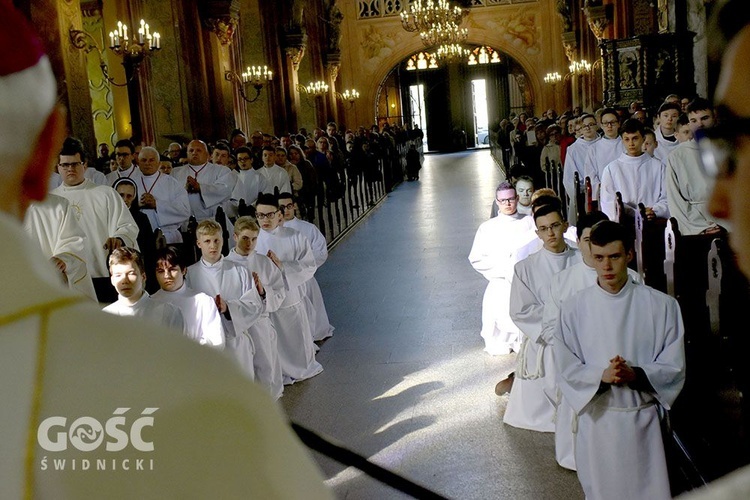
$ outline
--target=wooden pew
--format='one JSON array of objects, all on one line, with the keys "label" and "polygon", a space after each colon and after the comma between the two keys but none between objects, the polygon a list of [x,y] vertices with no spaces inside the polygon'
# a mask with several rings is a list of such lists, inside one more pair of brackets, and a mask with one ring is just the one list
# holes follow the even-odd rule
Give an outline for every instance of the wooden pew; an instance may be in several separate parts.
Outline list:
[{"label": "wooden pew", "polygon": [[222,254],[223,256],[227,256],[230,250],[229,247],[229,232],[227,226],[227,219],[224,210],[220,205],[217,209],[215,216],[215,220],[218,222],[221,227],[222,231],[222,237],[223,241]]},{"label": "wooden pew", "polygon": [[639,203],[635,218],[635,245],[637,264],[637,269],[644,283],[656,289],[666,293],[667,289],[666,278],[664,272],[665,251],[664,238],[664,232],[668,221],[663,218],[648,220],[646,214],[646,208],[643,203]]}]

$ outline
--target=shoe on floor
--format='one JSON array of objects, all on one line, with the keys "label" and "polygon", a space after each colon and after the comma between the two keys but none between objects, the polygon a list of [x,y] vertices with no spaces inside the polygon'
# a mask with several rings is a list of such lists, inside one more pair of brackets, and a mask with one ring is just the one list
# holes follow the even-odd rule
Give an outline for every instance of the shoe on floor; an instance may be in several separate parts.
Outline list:
[{"label": "shoe on floor", "polygon": [[496,395],[500,396],[510,392],[513,384],[514,376],[512,372],[507,378],[497,383],[495,387],[495,391]]}]

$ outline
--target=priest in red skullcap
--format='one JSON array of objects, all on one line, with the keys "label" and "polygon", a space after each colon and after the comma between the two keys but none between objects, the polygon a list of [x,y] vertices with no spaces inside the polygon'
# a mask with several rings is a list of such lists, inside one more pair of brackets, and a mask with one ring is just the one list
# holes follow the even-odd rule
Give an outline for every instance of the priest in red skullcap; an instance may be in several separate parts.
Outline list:
[{"label": "priest in red skullcap", "polygon": [[291,432],[278,406],[261,388],[245,378],[229,358],[154,324],[108,315],[86,299],[62,286],[55,269],[23,232],[20,222],[28,205],[45,197],[48,179],[65,135],[65,119],[56,105],[56,82],[41,43],[9,0],[0,0],[0,230],[4,238],[0,250],[0,393],[0,489],[4,498],[332,498],[311,458]]}]

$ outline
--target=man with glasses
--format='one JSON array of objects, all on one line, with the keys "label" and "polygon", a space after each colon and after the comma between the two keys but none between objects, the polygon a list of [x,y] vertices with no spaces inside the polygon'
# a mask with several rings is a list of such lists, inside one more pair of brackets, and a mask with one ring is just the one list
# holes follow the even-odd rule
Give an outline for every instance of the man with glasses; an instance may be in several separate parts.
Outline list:
[{"label": "man with glasses", "polygon": [[109,186],[113,185],[115,181],[122,177],[126,177],[131,179],[138,184],[140,183],[141,173],[139,168],[134,162],[134,156],[135,148],[132,142],[126,139],[121,139],[115,145],[115,159],[118,169],[105,175]]},{"label": "man with glasses", "polygon": [[[605,167],[602,175],[600,209],[611,219],[619,222],[634,221],[640,202],[646,207],[645,212],[648,220],[669,217],[663,164],[643,151],[644,133],[644,125],[638,119],[628,119],[622,127],[622,140],[625,150],[620,156]],[[617,191],[621,194],[625,214],[620,214],[621,221],[617,219]]]},{"label": "man with glasses", "polygon": [[[565,162],[563,170],[563,184],[568,197],[568,220],[571,224],[575,224],[577,216],[576,193],[580,194],[585,192],[585,171],[584,166],[590,150],[592,146],[601,140],[598,134],[597,120],[592,114],[583,114],[578,120],[583,134],[577,139],[567,148]],[[575,178],[575,173],[578,173],[580,182],[577,188],[574,184]]]},{"label": "man with glasses", "polygon": [[[518,198],[515,187],[510,182],[503,182],[496,188],[496,199],[499,209],[498,215],[482,223],[477,230],[468,259],[475,270],[483,275],[488,281],[482,304],[482,327],[480,333],[485,343],[484,351],[491,355],[503,355],[518,351],[520,344],[520,333],[510,318],[508,308],[513,267],[516,261],[516,252],[532,239],[532,219],[517,212]],[[503,386],[500,392],[507,392]],[[510,382],[506,384],[510,388]]]},{"label": "man with glasses", "polygon": [[[685,236],[703,234],[717,234],[722,232],[722,228],[717,221],[709,212],[707,203],[710,192],[710,186],[702,170],[698,144],[694,138],[677,147],[667,158],[666,165],[666,188],[670,215],[676,219],[680,233]],[[696,98],[687,107],[687,113],[690,127],[694,135],[700,130],[712,127],[715,121],[713,104],[705,98]]]},{"label": "man with glasses", "polygon": [[619,134],[619,115],[615,109],[611,108],[604,108],[600,114],[600,122],[603,133],[601,140],[597,141],[589,150],[584,166],[584,178],[589,177],[591,181],[592,191],[592,200],[599,201],[599,188],[603,171],[608,164],[618,158],[623,153],[623,145],[622,140]]},{"label": "man with glasses", "polygon": [[229,217],[233,218],[246,214],[239,214],[239,204],[240,200],[244,200],[246,206],[254,213],[254,205],[260,192],[269,192],[269,186],[266,181],[259,171],[253,169],[253,162],[251,150],[246,146],[240,146],[235,152],[239,169],[236,171],[237,175],[237,182],[228,203],[226,207],[226,212]]},{"label": "man with glasses", "polygon": [[264,193],[259,195],[256,205],[256,217],[261,228],[256,246],[256,253],[268,256],[281,271],[287,287],[287,294],[282,304],[270,316],[278,335],[278,346],[284,384],[287,385],[310,378],[322,372],[323,368],[315,359],[316,346],[313,341],[312,330],[304,305],[301,287],[305,282],[313,277],[316,269],[315,257],[309,242],[300,232],[282,226],[282,215],[276,195]]},{"label": "man with glasses", "polygon": [[137,248],[138,227],[129,211],[116,191],[109,186],[98,186],[84,177],[86,158],[82,143],[76,138],[67,138],[59,154],[58,171],[64,183],[50,192],[68,200],[78,222],[86,235],[87,267],[93,281],[97,296],[101,302],[112,302],[116,297],[109,283],[108,255],[111,251],[122,246]]},{"label": "man with glasses", "polygon": [[[520,428],[542,432],[555,432],[554,417],[555,409],[551,402],[554,388],[554,367],[551,349],[547,349],[547,342],[542,335],[542,326],[544,307],[549,297],[549,284],[555,274],[581,261],[580,251],[567,245],[564,235],[569,226],[562,216],[561,203],[540,206],[533,214],[537,236],[543,243],[542,249],[515,264],[513,273],[509,304],[510,317],[522,334],[522,344],[518,355],[512,391],[503,420],[506,424]],[[546,395],[545,390],[551,395]]]}]

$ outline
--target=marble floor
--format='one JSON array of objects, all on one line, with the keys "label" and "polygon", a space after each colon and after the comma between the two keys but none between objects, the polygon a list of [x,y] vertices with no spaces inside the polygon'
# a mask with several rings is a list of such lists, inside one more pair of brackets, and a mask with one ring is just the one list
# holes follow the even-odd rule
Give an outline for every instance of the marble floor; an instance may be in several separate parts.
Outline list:
[{"label": "marble floor", "polygon": [[[477,226],[489,216],[494,189],[503,177],[486,149],[441,155],[427,155],[418,182],[404,182],[365,220],[331,251],[328,261],[317,273],[335,335],[323,343],[317,357],[325,369],[318,377],[287,387],[280,403],[294,421],[446,497],[456,499],[572,499],[584,498],[575,474],[559,467],[554,460],[553,435],[515,429],[501,423],[508,398],[494,395],[494,384],[513,369],[514,355],[492,357],[483,352],[483,342],[479,335],[481,303],[486,281],[470,265],[467,258]],[[338,498],[365,499],[409,498],[352,468],[315,454],[327,483]]]}]

